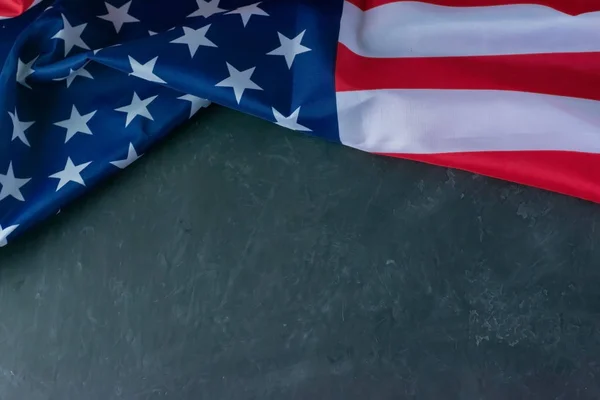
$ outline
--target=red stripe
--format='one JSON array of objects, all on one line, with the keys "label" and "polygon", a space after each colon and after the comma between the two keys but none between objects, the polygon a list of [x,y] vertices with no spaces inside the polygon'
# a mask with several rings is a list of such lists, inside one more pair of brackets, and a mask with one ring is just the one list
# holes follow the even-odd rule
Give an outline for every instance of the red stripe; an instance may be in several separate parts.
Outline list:
[{"label": "red stripe", "polygon": [[413,160],[458,169],[560,193],[600,203],[600,154],[554,151],[519,151],[517,152],[489,152],[451,153],[424,155],[418,154],[383,154],[389,156]]},{"label": "red stripe", "polygon": [[336,91],[346,91],[384,89],[441,89],[474,90],[478,89],[520,91],[600,100],[600,52],[588,53],[569,53],[481,56],[455,57],[391,58],[368,58],[357,55],[342,44],[338,44],[338,54],[336,72]]},{"label": "red stripe", "polygon": [[0,0],[0,16],[5,17],[14,17],[19,15],[26,11],[30,7],[34,0]]},{"label": "red stripe", "polygon": [[[596,11],[600,11],[600,0],[427,0],[422,2],[436,5],[454,7],[469,7],[492,6],[512,5],[523,4],[535,4],[549,7],[570,15],[578,15],[584,13]],[[411,1],[409,0],[345,0],[355,5],[363,10],[374,8],[385,4],[403,1]]]}]

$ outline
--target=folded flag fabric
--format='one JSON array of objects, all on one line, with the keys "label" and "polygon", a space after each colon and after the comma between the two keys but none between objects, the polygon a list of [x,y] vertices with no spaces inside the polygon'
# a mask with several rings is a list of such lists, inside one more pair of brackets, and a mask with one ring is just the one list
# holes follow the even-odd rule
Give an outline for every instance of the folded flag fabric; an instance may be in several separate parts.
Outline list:
[{"label": "folded flag fabric", "polygon": [[596,0],[439,0],[417,1],[393,0],[179,0],[175,2],[164,0],[0,0],[0,246],[49,216],[102,179],[131,164],[152,145],[212,101],[290,128],[369,152],[457,168],[600,202],[600,2]]}]

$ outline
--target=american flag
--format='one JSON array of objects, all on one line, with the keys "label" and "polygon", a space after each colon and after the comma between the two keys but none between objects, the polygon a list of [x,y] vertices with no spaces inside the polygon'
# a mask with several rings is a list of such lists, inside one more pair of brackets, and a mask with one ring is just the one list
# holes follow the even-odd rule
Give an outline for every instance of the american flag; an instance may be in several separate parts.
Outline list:
[{"label": "american flag", "polygon": [[57,211],[101,180],[133,163],[154,143],[212,102],[248,113],[286,127],[369,152],[453,167],[600,202],[600,2],[596,0],[439,0],[420,1],[388,0],[176,0],[44,0],[0,0],[0,246]]}]

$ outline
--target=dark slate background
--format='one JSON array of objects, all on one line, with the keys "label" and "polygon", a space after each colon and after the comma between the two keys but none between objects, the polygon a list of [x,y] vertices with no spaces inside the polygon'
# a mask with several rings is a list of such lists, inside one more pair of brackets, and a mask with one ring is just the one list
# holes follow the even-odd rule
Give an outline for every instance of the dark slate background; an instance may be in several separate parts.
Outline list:
[{"label": "dark slate background", "polygon": [[214,106],[128,169],[39,228],[0,251],[0,400],[80,399],[345,399],[600,399],[600,257],[600,206],[558,195],[443,168],[375,156],[296,134],[267,123]]}]

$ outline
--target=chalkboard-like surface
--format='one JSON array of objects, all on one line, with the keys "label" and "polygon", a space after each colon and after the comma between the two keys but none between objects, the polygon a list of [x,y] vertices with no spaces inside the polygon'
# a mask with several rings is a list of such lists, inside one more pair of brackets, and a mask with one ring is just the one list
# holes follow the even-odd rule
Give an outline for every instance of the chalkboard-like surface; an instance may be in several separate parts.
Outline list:
[{"label": "chalkboard-like surface", "polygon": [[370,155],[293,133],[270,124],[214,106],[136,164],[31,233],[0,251],[0,399],[17,399],[237,399],[600,399],[600,206],[557,195],[456,171]]}]

